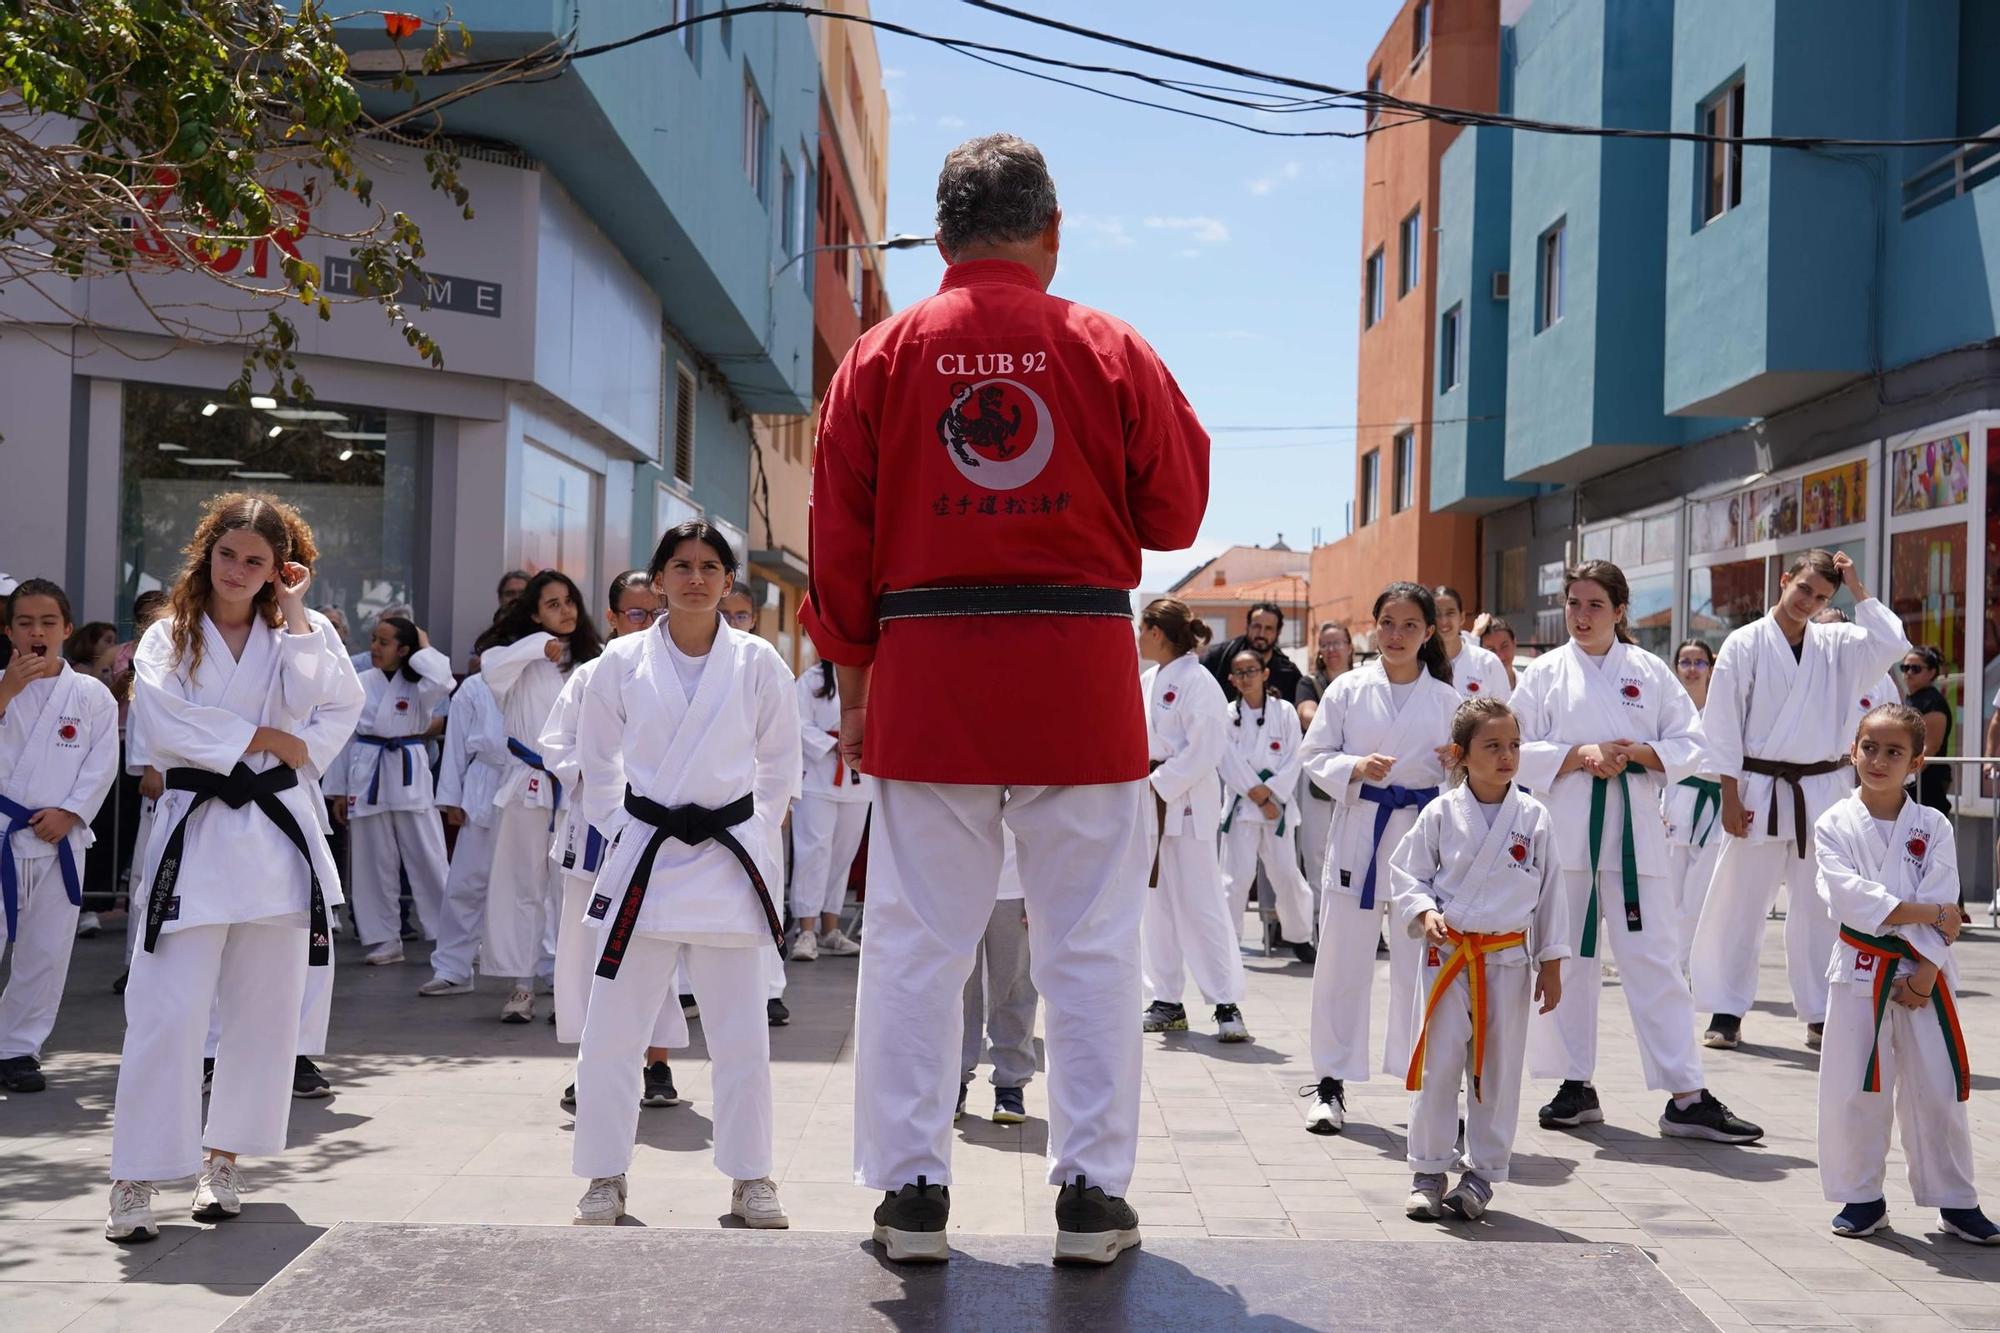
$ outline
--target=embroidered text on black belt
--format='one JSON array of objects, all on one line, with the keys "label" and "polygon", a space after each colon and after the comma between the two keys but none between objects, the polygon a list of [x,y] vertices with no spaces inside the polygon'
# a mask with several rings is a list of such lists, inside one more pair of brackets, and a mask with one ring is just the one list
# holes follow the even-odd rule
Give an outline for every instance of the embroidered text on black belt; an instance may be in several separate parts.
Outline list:
[{"label": "embroidered text on black belt", "polygon": [[604,948],[595,975],[614,979],[635,929],[659,849],[671,837],[693,848],[712,840],[731,853],[743,868],[757,894],[776,946],[783,951],[783,926],[766,883],[753,858],[730,830],[752,818],[755,808],[750,793],[716,810],[691,804],[668,807],[637,794],[628,786],[623,800],[626,812],[653,830],[636,864],[616,914],[608,923]]},{"label": "embroidered text on black belt", "polygon": [[967,585],[911,588],[885,591],[878,596],[877,620],[1006,615],[1062,615],[1131,619],[1130,593],[1122,589],[1067,585]]}]

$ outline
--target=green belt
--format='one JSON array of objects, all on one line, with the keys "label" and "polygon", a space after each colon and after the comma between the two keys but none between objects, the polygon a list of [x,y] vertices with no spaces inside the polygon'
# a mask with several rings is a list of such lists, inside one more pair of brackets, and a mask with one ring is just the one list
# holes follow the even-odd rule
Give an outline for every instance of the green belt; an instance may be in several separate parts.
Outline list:
[{"label": "green belt", "polygon": [[1721,784],[1696,777],[1689,777],[1681,780],[1678,785],[1692,789],[1697,793],[1696,802],[1689,828],[1689,835],[1696,847],[1704,847],[1714,828],[1713,822],[1695,838],[1695,830],[1701,826],[1704,810],[1712,804],[1718,819],[1722,808]]},{"label": "green belt", "polygon": [[[1222,832],[1227,833],[1230,829],[1233,817],[1242,799],[1240,792],[1233,797],[1229,809],[1225,814],[1220,827]],[[1285,802],[1279,801],[1281,812],[1276,828],[1277,836],[1284,836],[1286,828],[1287,808]],[[1273,775],[1273,770],[1259,770],[1257,774],[1260,781],[1267,782]]]},{"label": "green belt", "polygon": [[[1596,957],[1600,913],[1598,887],[1599,863],[1609,779],[1593,777],[1589,827],[1591,872],[1591,890],[1580,951],[1582,957]],[[1623,810],[1623,831],[1620,866],[1627,929],[1636,933],[1642,929],[1638,889],[1638,876],[1629,786],[1626,774],[1621,771],[1616,778],[1621,790]]]}]

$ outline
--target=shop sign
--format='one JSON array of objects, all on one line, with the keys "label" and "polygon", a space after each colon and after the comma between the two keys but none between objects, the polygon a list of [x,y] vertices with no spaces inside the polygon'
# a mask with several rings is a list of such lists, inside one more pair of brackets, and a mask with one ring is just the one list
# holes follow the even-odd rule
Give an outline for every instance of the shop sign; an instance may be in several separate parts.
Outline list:
[{"label": "shop sign", "polygon": [[[421,296],[405,293],[402,299],[419,301],[422,308],[498,318],[502,315],[503,284],[427,271]],[[325,292],[334,295],[355,295],[361,266],[353,258],[328,256],[323,273]]]},{"label": "shop sign", "polygon": [[1896,450],[1893,455],[1892,492],[1892,513],[1897,515],[1941,509],[1964,503],[1969,494],[1969,435],[1962,432],[1941,439],[1924,442]]}]

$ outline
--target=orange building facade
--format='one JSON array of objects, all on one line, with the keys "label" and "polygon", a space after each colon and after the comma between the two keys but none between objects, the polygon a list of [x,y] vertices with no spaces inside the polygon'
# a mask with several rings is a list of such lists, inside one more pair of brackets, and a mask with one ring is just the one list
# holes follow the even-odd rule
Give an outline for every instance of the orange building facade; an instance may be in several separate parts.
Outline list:
[{"label": "orange building facade", "polygon": [[[1436,370],[1434,359],[1436,227],[1440,159],[1460,131],[1454,126],[1402,117],[1387,109],[1373,112],[1364,161],[1356,419],[1355,498],[1350,535],[1312,550],[1310,573],[1314,620],[1343,622],[1357,636],[1365,632],[1373,599],[1385,584],[1398,578],[1454,585],[1474,607],[1479,601],[1479,519],[1473,515],[1434,513],[1430,507],[1431,411]],[[1499,0],[1407,0],[1367,66],[1367,87],[1398,98],[1473,110],[1497,109],[1499,67]]]}]

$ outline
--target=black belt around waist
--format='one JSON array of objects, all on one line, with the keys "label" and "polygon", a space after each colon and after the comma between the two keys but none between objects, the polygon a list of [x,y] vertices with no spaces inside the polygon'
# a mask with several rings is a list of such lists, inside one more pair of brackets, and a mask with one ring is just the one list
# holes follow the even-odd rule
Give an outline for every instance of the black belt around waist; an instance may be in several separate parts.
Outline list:
[{"label": "black belt around waist", "polygon": [[766,883],[753,858],[730,830],[752,818],[755,810],[753,795],[747,794],[716,810],[692,804],[667,807],[637,794],[628,785],[623,802],[626,812],[652,831],[639,858],[616,913],[607,923],[605,943],[595,975],[609,979],[615,978],[635,929],[659,849],[670,837],[692,847],[712,840],[731,853],[743,868],[759,898],[776,946],[783,952],[783,926]]},{"label": "black belt around waist", "polygon": [[1052,615],[1106,617],[1129,620],[1132,616],[1130,594],[1123,589],[1064,585],[970,585],[909,588],[885,591],[878,598],[877,620],[1008,615]]},{"label": "black belt around waist", "polygon": [[291,810],[279,798],[279,793],[298,786],[298,773],[282,763],[260,773],[240,762],[226,775],[200,768],[171,768],[164,775],[164,789],[189,791],[195,796],[171,831],[154,876],[147,904],[144,949],[152,953],[170,909],[178,917],[178,903],[174,891],[182,863],[187,825],[193,814],[211,799],[219,799],[234,810],[254,803],[304,857],[310,879],[308,965],[326,966],[330,953],[330,933],[324,896],[305,833]]},{"label": "black belt around waist", "polygon": [[1833,760],[1810,763],[1796,763],[1767,760],[1755,757],[1744,757],[1744,767],[1747,772],[1774,778],[1767,819],[1767,835],[1776,836],[1778,824],[1778,782],[1789,783],[1792,789],[1795,820],[1795,834],[1798,857],[1808,856],[1808,841],[1810,834],[1806,819],[1806,803],[1800,779],[1835,772],[1850,760]]}]

